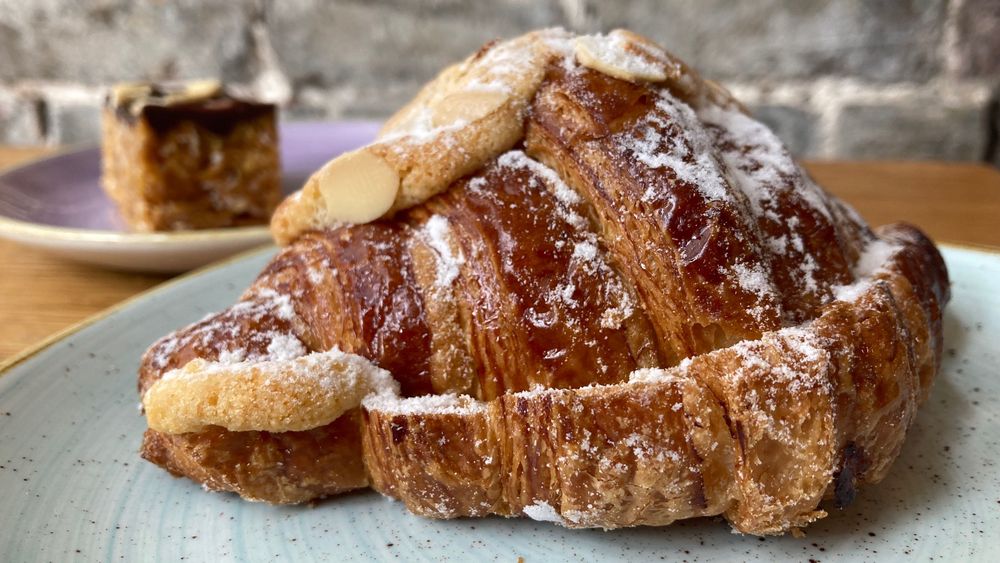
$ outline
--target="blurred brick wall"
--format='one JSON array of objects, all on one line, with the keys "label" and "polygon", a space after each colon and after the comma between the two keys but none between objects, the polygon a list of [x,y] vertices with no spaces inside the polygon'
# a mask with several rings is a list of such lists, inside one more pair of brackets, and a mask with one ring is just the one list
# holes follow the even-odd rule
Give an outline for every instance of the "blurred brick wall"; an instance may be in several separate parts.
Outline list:
[{"label": "blurred brick wall", "polygon": [[1000,127],[1000,0],[757,0],[741,2],[726,0],[497,0],[472,3],[459,0],[289,0],[270,2],[266,0],[142,0],[138,1],[0,0],[0,143],[74,143],[96,139],[102,86],[117,80],[219,76],[228,81],[249,85],[262,95],[285,103],[285,119],[385,117],[407,100],[437,69],[466,55],[490,38],[512,36],[534,28],[557,25],[585,32],[627,27],[653,37],[707,75],[728,85],[801,156],[820,158],[925,158],[1000,161],[997,132]]}]

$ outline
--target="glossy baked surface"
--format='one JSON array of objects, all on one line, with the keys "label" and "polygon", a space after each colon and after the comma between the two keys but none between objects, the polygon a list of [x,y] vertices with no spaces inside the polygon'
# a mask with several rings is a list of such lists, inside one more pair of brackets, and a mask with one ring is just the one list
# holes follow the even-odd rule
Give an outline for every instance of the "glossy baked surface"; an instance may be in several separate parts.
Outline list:
[{"label": "glossy baked surface", "polygon": [[[916,227],[895,224],[871,230],[857,213],[816,186],[777,137],[726,92],[647,40],[626,31],[577,38],[562,30],[544,30],[486,47],[438,75],[400,115],[424,115],[403,129],[385,128],[375,143],[325,165],[276,212],[271,228],[284,249],[233,307],[151,345],[140,369],[141,388],[159,389],[192,356],[240,369],[334,348],[362,356],[393,374],[406,397],[457,394],[481,401],[459,417],[437,398],[362,406],[361,442],[372,488],[401,500],[414,513],[439,519],[496,514],[550,519],[570,527],[660,526],[685,518],[722,514],[738,531],[763,535],[792,532],[828,514],[817,506],[825,496],[849,504],[857,487],[884,479],[941,362],[941,312],[948,300],[948,276],[938,251]],[[214,489],[276,504],[314,499],[327,471],[319,459],[349,445],[317,440],[313,451],[268,448],[271,438],[221,440],[191,432],[162,439],[151,409],[143,456]],[[459,116],[424,95],[444,89],[446,99],[469,104]],[[232,455],[188,455],[209,443],[232,444]],[[481,82],[499,56],[515,75]],[[368,201],[363,225],[339,212]],[[196,394],[185,398],[213,408],[221,398]],[[658,383],[643,386],[644,368],[657,368]],[[328,481],[324,490],[347,490],[359,483]],[[417,182],[444,169],[452,171],[433,182]],[[286,432],[288,427],[255,426],[253,430]],[[239,477],[240,473],[276,476],[271,480]],[[491,118],[508,127],[491,135]]]}]

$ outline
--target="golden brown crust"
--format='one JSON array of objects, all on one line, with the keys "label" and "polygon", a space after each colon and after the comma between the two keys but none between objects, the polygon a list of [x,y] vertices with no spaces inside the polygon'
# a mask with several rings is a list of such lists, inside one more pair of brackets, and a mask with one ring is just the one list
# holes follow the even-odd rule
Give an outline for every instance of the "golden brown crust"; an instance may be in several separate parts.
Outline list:
[{"label": "golden brown crust", "polygon": [[454,289],[450,284],[440,283],[442,277],[454,274],[445,270],[443,265],[445,260],[454,260],[461,255],[461,250],[447,228],[447,224],[438,219],[429,225],[425,225],[411,240],[409,251],[412,258],[414,279],[421,292],[425,306],[428,326],[434,327],[430,334],[430,362],[431,384],[435,393],[473,393],[476,385],[473,359],[466,343],[460,308]]},{"label": "golden brown crust", "polygon": [[[402,500],[415,513],[435,517],[536,514],[550,510],[568,527],[614,527],[666,524],[680,518],[724,514],[740,532],[758,534],[784,533],[826,515],[818,506],[828,490],[845,503],[859,484],[879,481],[898,452],[923,393],[918,374],[939,361],[934,351],[942,336],[932,328],[941,303],[947,299],[945,270],[931,243],[911,229],[899,228],[885,233],[903,245],[883,271],[864,283],[854,301],[834,301],[810,326],[767,333],[763,338],[699,356],[673,369],[636,371],[629,383],[564,390],[545,390],[505,395],[487,403],[468,401],[456,406],[428,403],[423,399],[365,401],[363,444],[374,489]],[[923,301],[912,292],[913,282],[939,288],[925,293]],[[933,334],[931,339],[910,340],[912,333]],[[930,277],[913,280],[907,276],[918,271]]]},{"label": "golden brown crust", "polygon": [[[514,81],[534,91],[509,127],[523,133],[523,147],[490,149],[460,177],[421,193],[388,219],[307,231],[318,200],[301,192],[285,205],[300,218],[280,213],[273,226],[288,243],[236,306],[157,343],[143,361],[141,389],[190,359],[272,361],[274,340],[296,339],[303,354],[335,348],[366,358],[394,375],[404,399],[370,399],[356,422],[357,432],[314,447],[361,451],[375,489],[403,500],[417,514],[439,517],[521,514],[580,527],[658,525],[693,516],[722,514],[744,533],[771,534],[793,530],[825,515],[819,504],[825,496],[847,503],[858,485],[881,479],[898,453],[917,406],[926,397],[941,357],[941,309],[947,300],[947,275],[936,248],[915,229],[898,225],[873,233],[852,210],[817,187],[767,128],[750,118],[732,97],[644,39],[620,32],[664,71],[663,81],[619,78],[580,64],[564,32],[530,36],[547,54],[539,83]],[[272,440],[293,439],[304,432],[245,434],[213,429],[218,434],[147,435],[158,463],[200,481],[237,470],[217,460],[202,465],[186,452],[221,446],[238,460]],[[375,147],[391,147],[454,91],[449,87],[503,47],[488,46],[465,63],[446,70],[389,124]],[[228,479],[224,488],[251,498],[288,502],[290,488],[307,497],[294,481]],[[454,104],[454,116],[495,111],[496,98],[487,96]],[[280,460],[261,455],[247,471],[271,476]],[[435,166],[451,157],[427,153],[419,163],[433,174]],[[357,486],[336,476],[321,475],[333,490]],[[470,137],[461,149],[479,151],[485,145]]]},{"label": "golden brown crust", "polygon": [[[489,43],[463,62],[446,68],[409,103],[387,121],[375,142],[358,150],[388,164],[401,180],[394,204],[380,216],[387,217],[420,204],[445,190],[456,180],[479,169],[523,138],[524,115],[551,64],[566,66],[574,59],[595,62],[608,73],[614,68],[586,55],[589,51],[574,47],[571,35],[561,30],[544,30],[527,34],[509,41]],[[643,60],[643,67],[656,71],[631,78],[636,81],[669,82],[672,88],[692,103],[701,103],[702,98],[727,106],[737,105],[724,89],[715,84],[705,85],[692,70],[651,41],[624,30],[616,30],[607,36],[590,36],[600,45],[610,44],[622,51],[617,60]],[[313,175],[295,196],[287,199],[276,211],[270,228],[278,244],[287,244],[303,231],[331,227],[357,221],[323,201],[321,171]]]},{"label": "golden brown crust", "polygon": [[185,476],[203,485],[206,490],[237,492],[245,499],[280,504],[295,504],[366,487],[369,479],[361,457],[359,429],[360,412],[355,408],[326,426],[299,432],[235,432],[216,427],[194,434],[166,434],[148,429],[143,438],[142,457],[166,469],[176,476]]}]

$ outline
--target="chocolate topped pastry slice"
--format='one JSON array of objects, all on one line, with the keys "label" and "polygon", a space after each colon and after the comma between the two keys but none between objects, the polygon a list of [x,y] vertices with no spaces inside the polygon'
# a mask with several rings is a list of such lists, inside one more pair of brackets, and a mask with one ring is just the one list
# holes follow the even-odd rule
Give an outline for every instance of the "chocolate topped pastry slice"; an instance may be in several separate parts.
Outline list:
[{"label": "chocolate topped pastry slice", "polygon": [[217,80],[203,80],[176,84],[124,83],[114,86],[107,98],[103,114],[103,188],[117,206],[128,227],[137,231],[161,231],[214,228],[267,223],[281,196],[275,105],[233,97]]}]

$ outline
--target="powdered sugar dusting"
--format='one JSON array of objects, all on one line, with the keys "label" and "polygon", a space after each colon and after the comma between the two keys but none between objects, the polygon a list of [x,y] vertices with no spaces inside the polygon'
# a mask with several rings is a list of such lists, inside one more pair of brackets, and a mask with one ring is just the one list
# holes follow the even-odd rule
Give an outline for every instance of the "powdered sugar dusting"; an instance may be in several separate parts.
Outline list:
[{"label": "powdered sugar dusting", "polygon": [[[617,275],[608,264],[597,237],[589,228],[589,222],[577,211],[583,199],[569,187],[555,171],[518,150],[512,150],[498,157],[497,166],[529,170],[543,180],[544,186],[538,184],[532,176],[530,186],[550,191],[558,202],[557,214],[570,228],[563,244],[573,244],[568,273],[580,268],[594,277],[602,280],[601,288],[605,302],[616,304],[604,311],[600,320],[602,328],[615,329],[634,313],[635,303]],[[572,308],[580,305],[575,297],[577,287],[572,281],[566,280],[544,298],[551,305],[559,305]],[[546,326],[555,320],[530,309],[527,313],[528,321],[539,327]]]},{"label": "powdered sugar dusting", "polygon": [[558,27],[545,30],[541,36],[541,42],[555,57],[557,62],[565,71],[569,72],[578,68],[576,63],[574,50],[572,40],[572,34],[564,29]]},{"label": "powdered sugar dusting", "polygon": [[[620,69],[625,73],[633,76],[664,77],[663,65],[661,61],[663,55],[653,52],[648,46],[626,39],[620,32],[614,31],[606,35],[598,34],[580,37],[579,41],[583,41],[587,48],[596,58],[613,67]],[[630,47],[640,50],[642,54],[631,52]]]},{"label": "powdered sugar dusting", "polygon": [[306,271],[307,278],[309,279],[310,283],[314,285],[319,285],[324,280],[323,273],[316,269],[309,266]]},{"label": "powdered sugar dusting", "polygon": [[[291,331],[291,327],[300,323],[290,297],[269,288],[256,288],[254,292],[225,311],[208,316],[197,323],[166,337],[154,345],[151,366],[155,369],[164,369],[180,349],[193,346],[203,350],[202,354],[224,364],[233,364],[251,361],[288,360],[307,353],[307,346]],[[257,330],[247,331],[248,321],[258,325]]]},{"label": "powdered sugar dusting", "polygon": [[[458,130],[469,125],[467,120],[457,117],[452,122],[435,124],[435,119],[440,119],[440,113],[435,111],[432,106],[446,101],[441,95],[455,95],[459,92],[478,93],[498,93],[513,97],[524,94],[515,91],[514,85],[524,82],[532,74],[542,72],[537,68],[542,61],[533,42],[516,39],[495,44],[483,52],[466,60],[450,74],[452,81],[447,91],[438,93],[427,100],[424,105],[411,109],[403,121],[397,123],[378,138],[378,142],[399,141],[409,144],[423,144],[433,141],[452,146],[456,150],[462,150],[454,135]],[[560,58],[568,42],[568,34],[560,29],[540,31],[540,40],[553,51],[549,54]],[[401,146],[395,148],[399,150],[408,150]]]},{"label": "powdered sugar dusting", "polygon": [[767,273],[760,264],[752,264],[748,265],[741,263],[737,263],[732,266],[732,270],[740,286],[745,290],[756,295],[761,300],[775,298],[775,293]]},{"label": "powdered sugar dusting", "polygon": [[797,216],[788,214],[788,200],[803,205],[825,221],[833,221],[827,202],[827,197],[801,168],[774,133],[766,126],[736,109],[709,104],[699,110],[698,115],[716,137],[720,156],[726,167],[730,184],[739,189],[749,204],[749,210],[755,219],[782,233],[766,240],[766,248],[780,260],[791,264],[797,271],[793,278],[804,293],[815,294],[823,290],[818,281],[819,265],[805,247],[804,238],[809,234]]},{"label": "powdered sugar dusting", "polygon": [[517,80],[517,77],[522,76],[530,72],[534,61],[531,45],[514,41],[501,43],[488,50],[476,63],[478,67],[483,69],[483,73],[474,77],[465,84],[466,91],[493,91],[505,93],[512,93],[511,83]]},{"label": "powdered sugar dusting", "polygon": [[247,351],[243,348],[234,348],[232,349],[226,349],[221,351],[218,356],[216,362],[223,364],[235,364],[244,362],[247,358]]},{"label": "powdered sugar dusting", "polygon": [[292,359],[278,359],[263,361],[246,361],[237,363],[201,362],[196,370],[183,368],[172,370],[163,375],[162,380],[209,378],[216,376],[244,371],[252,371],[264,377],[264,381],[272,379],[287,385],[315,383],[333,393],[349,388],[363,387],[374,396],[396,396],[400,390],[398,384],[391,375],[360,356],[345,353],[336,347],[328,351],[312,353]]},{"label": "powdered sugar dusting", "polygon": [[333,277],[337,275],[337,269],[331,263],[328,257],[324,257],[319,264],[307,264],[306,269],[306,277],[313,286],[319,286],[324,282],[327,276]]},{"label": "powdered sugar dusting", "polygon": [[856,279],[855,283],[833,287],[833,295],[836,300],[848,302],[856,302],[872,286],[872,278],[889,265],[895,253],[899,250],[899,246],[878,238],[870,240],[860,255],[853,269]]},{"label": "powdered sugar dusting", "polygon": [[533,504],[524,507],[523,512],[524,515],[536,521],[551,522],[565,524],[564,520],[559,514],[551,505],[544,501],[540,501],[536,500]]},{"label": "powdered sugar dusting", "polygon": [[690,363],[690,358],[685,358],[686,364],[682,362],[682,364],[673,369],[655,368],[643,368],[634,370],[629,377],[629,383],[641,384],[652,383],[679,383],[683,380],[678,375],[682,374]]},{"label": "powdered sugar dusting", "polygon": [[597,246],[590,241],[585,240],[577,242],[574,247],[573,256],[572,254],[573,259],[580,260],[584,262],[588,262],[594,260],[598,254]]},{"label": "powdered sugar dusting", "polygon": [[[502,167],[507,167],[515,169],[526,168],[543,178],[552,192],[560,202],[567,207],[578,205],[581,201],[580,195],[570,188],[555,171],[539,162],[528,157],[522,150],[512,150],[501,155],[497,160],[497,164]],[[574,224],[584,225],[582,218],[574,219],[568,221]]]},{"label": "powdered sugar dusting", "polygon": [[364,409],[395,415],[454,415],[467,416],[485,412],[486,404],[468,396],[451,393],[439,395],[428,395],[416,397],[404,398],[387,394],[367,397],[363,403]]},{"label": "powdered sugar dusting", "polygon": [[[387,143],[391,141],[403,141],[413,144],[421,144],[439,140],[443,143],[456,142],[450,134],[455,132],[468,124],[463,120],[457,120],[446,125],[437,125],[433,123],[435,116],[433,111],[426,106],[413,110],[405,122],[379,136],[378,141]],[[403,146],[395,147],[397,151],[406,150]]]},{"label": "powdered sugar dusting", "polygon": [[875,239],[870,241],[861,254],[854,268],[854,275],[859,278],[864,278],[873,276],[890,263],[892,256],[899,250],[898,246],[882,239]]},{"label": "powdered sugar dusting", "polygon": [[833,297],[837,300],[851,303],[855,302],[859,299],[870,289],[872,284],[870,279],[864,279],[852,284],[836,286],[832,287],[833,293]]},{"label": "powdered sugar dusting", "polygon": [[756,215],[760,216],[773,211],[774,197],[777,191],[788,183],[795,182],[798,188],[796,192],[810,207],[829,220],[830,216],[822,190],[805,175],[778,137],[764,124],[737,110],[714,105],[709,105],[699,111],[699,116],[706,124],[718,127],[724,132],[724,137],[736,146],[736,150],[722,150],[721,154],[736,184],[747,196]]},{"label": "powdered sugar dusting", "polygon": [[[723,169],[716,159],[712,140],[692,108],[672,95],[665,89],[660,89],[655,105],[656,111],[649,112],[632,128],[615,136],[614,140],[645,166],[655,169],[666,168],[673,171],[677,179],[696,189],[709,201],[731,201]],[[643,197],[643,201],[652,202],[666,196],[668,186],[649,184]]]},{"label": "powdered sugar dusting", "polygon": [[[766,335],[761,340],[740,342],[729,348],[741,358],[741,365],[735,370],[725,376],[729,379],[735,381],[761,373],[766,373],[773,386],[779,386],[794,394],[813,388],[830,389],[831,383],[825,376],[823,370],[809,369],[809,365],[824,362],[830,354],[823,348],[818,336],[804,327],[789,327]],[[788,358],[787,362],[774,363],[766,358],[765,352],[770,347],[789,348],[796,354],[797,358]]]},{"label": "powdered sugar dusting", "polygon": [[450,228],[447,218],[440,215],[434,215],[429,218],[420,233],[437,255],[436,274],[435,284],[442,288],[451,286],[460,273],[460,268],[465,262],[464,257],[460,251],[456,253],[452,251]]},{"label": "powdered sugar dusting", "polygon": [[262,287],[255,291],[252,299],[241,301],[229,309],[236,314],[249,316],[259,321],[265,314],[270,314],[281,320],[292,321],[297,317],[290,297],[285,294],[281,294],[270,288]]},{"label": "powdered sugar dusting", "polygon": [[267,347],[267,358],[270,360],[289,360],[304,355],[307,351],[305,347],[299,339],[293,335],[285,333],[275,333]]}]

